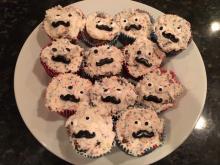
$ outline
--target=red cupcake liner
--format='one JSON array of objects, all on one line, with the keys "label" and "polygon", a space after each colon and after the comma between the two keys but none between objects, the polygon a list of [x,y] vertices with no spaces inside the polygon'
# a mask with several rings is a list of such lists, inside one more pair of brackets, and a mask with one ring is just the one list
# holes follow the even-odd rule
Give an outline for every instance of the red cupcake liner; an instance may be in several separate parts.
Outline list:
[{"label": "red cupcake liner", "polygon": [[61,112],[57,112],[57,113],[65,118],[69,118],[70,116],[74,115],[76,111],[74,110],[64,110]]},{"label": "red cupcake liner", "polygon": [[49,67],[49,66],[40,59],[41,63],[44,68],[46,72],[50,77],[54,77],[58,75],[60,73],[58,72],[57,72]]}]

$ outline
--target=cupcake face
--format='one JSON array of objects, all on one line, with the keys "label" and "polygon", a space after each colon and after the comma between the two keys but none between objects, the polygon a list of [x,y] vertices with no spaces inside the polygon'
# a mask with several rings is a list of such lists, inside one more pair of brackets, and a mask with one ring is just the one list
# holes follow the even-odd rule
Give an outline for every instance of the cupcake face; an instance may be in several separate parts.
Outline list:
[{"label": "cupcake face", "polygon": [[123,52],[125,54],[126,64],[128,71],[133,77],[137,78],[149,72],[151,69],[160,67],[160,66],[162,62],[165,57],[165,54],[158,48],[156,44],[149,40],[145,38],[142,38],[138,39],[131,45],[126,46]]},{"label": "cupcake face", "polygon": [[178,16],[174,15],[166,14],[168,15],[163,15],[158,18],[154,26],[154,31],[157,37],[157,41],[162,50],[166,52],[177,51],[181,50],[186,49],[188,45],[191,38],[191,26],[189,22],[182,18]]},{"label": "cupcake face", "polygon": [[120,73],[122,68],[123,60],[124,60],[122,52],[117,48],[113,46],[103,45],[105,46],[94,47],[88,50],[85,54],[85,58],[84,71],[89,75],[92,77],[96,76],[111,75],[115,75]]},{"label": "cupcake face", "polygon": [[122,111],[126,110],[126,109],[129,105],[133,105],[135,103],[137,96],[134,89],[134,86],[127,81],[126,79],[114,76],[113,77],[107,78],[102,79],[101,81],[97,81],[91,90],[90,97],[93,104],[96,105],[100,104],[108,110],[111,114],[116,115]]},{"label": "cupcake face", "polygon": [[60,38],[65,38],[76,39],[78,35],[78,34],[83,28],[85,23],[84,16],[80,9],[70,6],[64,8],[60,6],[56,6],[46,11],[46,15],[43,24],[45,30],[51,38],[55,39]]},{"label": "cupcake face", "polygon": [[84,109],[84,111],[79,111],[74,115],[69,118],[66,123],[67,130],[69,134],[70,138],[70,141],[75,149],[79,152],[85,156],[90,157],[98,157],[103,155],[110,151],[112,147],[115,135],[113,131],[113,125],[111,117],[106,117],[104,118],[93,112],[88,109]]},{"label": "cupcake face", "polygon": [[160,120],[155,112],[151,110],[142,108],[132,108],[122,114],[122,115],[119,119],[116,124],[116,133],[118,142],[120,147],[126,152],[134,156],[142,156],[147,153],[161,145],[162,141],[162,137],[161,136],[163,132],[163,120]]},{"label": "cupcake face", "polygon": [[85,105],[83,104],[88,104],[89,100],[89,96],[88,92],[92,86],[91,82],[76,75],[69,73],[65,74],[61,74],[56,77],[53,78],[47,89],[46,94],[46,106],[49,110],[57,112],[61,112],[65,110],[71,110],[76,111],[79,107]]},{"label": "cupcake face", "polygon": [[117,23],[120,25],[121,32],[126,35],[130,37],[135,38],[142,36],[149,37],[150,34],[152,30],[152,26],[151,19],[148,12],[138,9],[130,9],[130,10],[119,12],[121,13],[116,14],[115,18]]},{"label": "cupcake face", "polygon": [[140,81],[137,85],[136,89],[139,98],[138,101],[146,105],[150,108],[154,110],[159,113],[160,112],[166,110],[174,105],[177,96],[181,95],[183,91],[183,86],[177,81],[175,76],[173,72],[169,71],[161,71],[160,69],[156,69],[149,73],[144,76],[143,80]]},{"label": "cupcake face", "polygon": [[52,42],[52,44],[43,49],[41,55],[41,61],[49,67],[49,68],[57,73],[66,73],[70,72],[74,73],[78,71],[81,65],[83,57],[83,49],[77,45],[72,44],[68,39],[59,39],[57,40]]},{"label": "cupcake face", "polygon": [[103,12],[96,12],[89,15],[86,21],[86,30],[90,37],[91,37],[98,40],[107,40],[109,41],[115,38],[119,31],[119,27],[118,26],[115,22],[111,16]]}]

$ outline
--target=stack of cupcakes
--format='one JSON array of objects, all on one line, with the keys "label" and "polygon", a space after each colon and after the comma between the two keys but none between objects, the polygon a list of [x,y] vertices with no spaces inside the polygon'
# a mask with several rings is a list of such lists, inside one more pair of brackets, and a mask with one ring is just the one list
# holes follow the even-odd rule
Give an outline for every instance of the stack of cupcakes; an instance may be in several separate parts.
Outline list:
[{"label": "stack of cupcakes", "polygon": [[[43,24],[43,28],[47,34],[52,40],[50,44],[43,48],[40,55],[40,60],[46,72],[52,79],[47,88],[46,93],[46,106],[50,111],[55,112],[63,116],[67,119],[66,126],[70,141],[76,152],[90,158],[96,158],[109,153],[116,142],[119,148],[126,153],[133,156],[142,156],[152,151],[162,145],[164,133],[164,120],[160,117],[159,113],[167,110],[175,106],[178,97],[183,93],[184,89],[174,72],[162,68],[166,57],[170,55],[176,55],[187,48],[192,38],[190,23],[184,19],[175,15],[165,14],[159,17],[155,20],[147,11],[140,9],[130,9],[122,11],[113,16],[101,11],[98,11],[90,14],[86,17],[81,10],[72,6],[63,7],[57,6],[46,11],[46,15]],[[87,47],[81,47],[77,44],[81,42],[85,43]]]}]

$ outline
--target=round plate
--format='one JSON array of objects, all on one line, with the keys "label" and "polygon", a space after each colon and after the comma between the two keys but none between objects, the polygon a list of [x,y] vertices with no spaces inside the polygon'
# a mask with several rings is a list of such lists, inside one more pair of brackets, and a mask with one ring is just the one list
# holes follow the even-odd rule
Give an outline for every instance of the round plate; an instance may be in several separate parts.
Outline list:
[{"label": "round plate", "polygon": [[[90,159],[79,156],[73,150],[69,142],[64,125],[65,120],[57,114],[49,112],[44,106],[44,100],[45,90],[50,80],[40,63],[39,56],[41,50],[49,41],[49,39],[41,29],[39,24],[30,35],[26,41],[19,55],[16,66],[14,80],[14,87],[17,104],[21,115],[28,128],[40,143],[50,151],[59,157],[71,163],[77,164],[90,164],[88,165],[101,164],[109,165],[116,164],[130,165],[139,164],[149,164],[159,160],[172,152],[189,136],[195,125],[202,111],[206,95],[207,82],[205,68],[199,51],[194,42],[189,45],[188,49],[184,51],[179,55],[168,59],[165,67],[166,67],[175,71],[178,77],[187,90],[185,94],[179,101],[175,109],[162,114],[162,115],[166,120],[166,137],[164,145],[151,153],[143,157],[137,158],[129,156],[119,150],[115,147],[111,153],[98,159]],[[140,8],[145,9],[151,13],[155,18],[162,13],[154,8],[136,2],[125,0],[121,1],[115,0],[108,1],[98,0],[88,0],[72,4],[79,7],[87,14],[99,10],[114,14],[126,8]]]}]

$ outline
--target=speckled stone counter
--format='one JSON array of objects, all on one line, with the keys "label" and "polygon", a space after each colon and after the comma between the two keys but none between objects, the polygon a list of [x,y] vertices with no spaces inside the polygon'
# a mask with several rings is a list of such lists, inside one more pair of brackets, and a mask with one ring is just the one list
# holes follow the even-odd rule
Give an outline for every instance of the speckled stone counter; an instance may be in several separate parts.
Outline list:
[{"label": "speckled stone counter", "polygon": [[[15,64],[20,50],[24,42],[32,30],[37,26],[44,16],[44,11],[48,8],[57,4],[66,5],[75,1],[63,0],[62,1],[56,0],[1,0],[0,5],[0,92],[0,165],[60,165],[69,164],[55,156],[44,148],[31,134],[23,122],[16,105],[13,89],[13,80]],[[188,139],[175,151],[171,154],[154,164],[179,164],[177,165],[199,164],[220,165],[220,28],[218,22],[220,22],[220,0],[185,0],[181,1],[167,0],[160,1],[158,0],[146,0],[141,2],[154,7],[164,12],[177,14],[189,20],[192,24],[194,40],[199,48],[206,66],[208,81],[208,92],[205,107],[202,115],[196,127]]]}]

